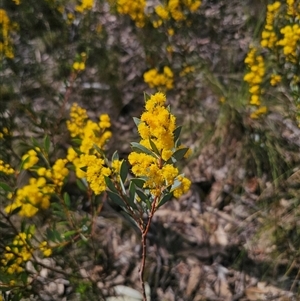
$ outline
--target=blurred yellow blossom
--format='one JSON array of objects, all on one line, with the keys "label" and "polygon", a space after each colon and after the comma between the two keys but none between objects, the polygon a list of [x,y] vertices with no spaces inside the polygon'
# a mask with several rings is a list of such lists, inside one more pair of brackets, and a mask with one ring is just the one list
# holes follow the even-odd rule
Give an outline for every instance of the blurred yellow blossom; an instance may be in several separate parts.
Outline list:
[{"label": "blurred yellow blossom", "polygon": [[163,69],[163,73],[158,73],[160,72],[156,69],[152,69],[144,73],[144,82],[148,84],[150,88],[158,88],[162,90],[169,90],[173,89],[173,80],[174,76],[172,70],[167,66],[166,65]]},{"label": "blurred yellow blossom", "polygon": [[38,155],[37,157],[37,152],[34,150],[32,149],[27,152],[27,153],[22,156],[22,161],[26,161],[23,166],[24,169],[29,169],[35,165],[39,160]]},{"label": "blurred yellow blossom", "polygon": [[145,23],[145,12],[144,12],[146,4],[146,0],[117,0],[117,9],[118,13],[122,14],[126,14],[130,16],[130,17],[135,23],[137,27],[144,27]]}]

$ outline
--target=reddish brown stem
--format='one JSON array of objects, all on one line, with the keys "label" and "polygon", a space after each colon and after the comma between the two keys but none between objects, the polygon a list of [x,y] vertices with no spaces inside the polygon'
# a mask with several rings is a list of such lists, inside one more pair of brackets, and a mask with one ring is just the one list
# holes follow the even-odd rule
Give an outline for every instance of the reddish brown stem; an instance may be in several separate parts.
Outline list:
[{"label": "reddish brown stem", "polygon": [[145,290],[144,275],[145,263],[147,252],[147,247],[146,243],[147,235],[149,230],[153,215],[154,215],[156,207],[157,197],[155,197],[154,201],[153,201],[149,217],[145,229],[142,224],[140,227],[140,228],[142,236],[141,240],[142,248],[142,258],[139,272],[140,280],[142,287],[142,289],[143,301],[147,301],[146,291]]}]

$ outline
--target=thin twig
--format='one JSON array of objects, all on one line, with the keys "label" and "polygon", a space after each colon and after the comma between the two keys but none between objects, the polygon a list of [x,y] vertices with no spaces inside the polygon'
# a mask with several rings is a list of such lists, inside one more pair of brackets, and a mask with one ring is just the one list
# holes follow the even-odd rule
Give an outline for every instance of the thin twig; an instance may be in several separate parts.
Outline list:
[{"label": "thin twig", "polygon": [[145,228],[141,225],[140,228],[142,235],[141,241],[142,247],[142,258],[139,273],[141,285],[142,285],[142,289],[143,301],[147,301],[147,298],[145,290],[144,275],[145,263],[147,252],[147,248],[146,241],[147,235],[149,230],[153,215],[154,215],[156,207],[156,202],[157,204],[158,197],[155,197],[154,201],[153,201],[150,213],[147,224]]}]

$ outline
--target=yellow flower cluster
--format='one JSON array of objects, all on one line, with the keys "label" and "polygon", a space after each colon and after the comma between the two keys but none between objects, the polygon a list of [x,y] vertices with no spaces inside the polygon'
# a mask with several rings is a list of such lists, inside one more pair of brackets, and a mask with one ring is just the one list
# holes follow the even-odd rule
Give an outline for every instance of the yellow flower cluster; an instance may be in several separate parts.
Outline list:
[{"label": "yellow flower cluster", "polygon": [[181,78],[182,77],[190,73],[193,73],[195,71],[195,67],[193,66],[185,66],[180,73]]},{"label": "yellow flower cluster", "polygon": [[60,189],[63,185],[65,178],[68,176],[69,172],[68,168],[66,168],[66,164],[68,163],[68,159],[58,159],[49,170],[44,167],[40,167],[37,171],[37,174],[41,177],[45,177],[49,179],[54,185],[55,186],[54,188],[58,189],[60,192]]},{"label": "yellow flower cluster", "polygon": [[148,84],[150,88],[157,88],[163,90],[169,90],[173,89],[173,81],[174,75],[171,69],[167,66],[166,65],[163,69],[163,73],[158,73],[160,72],[156,69],[152,69],[144,73],[144,82]]},{"label": "yellow flower cluster", "polygon": [[9,205],[5,207],[5,212],[8,214],[12,212],[15,208],[21,207],[19,214],[20,216],[31,217],[37,213],[39,209],[45,209],[49,208],[51,195],[54,193],[54,187],[47,184],[46,179],[42,177],[37,178],[39,179],[31,178],[30,177],[29,184],[22,187],[22,188],[18,189],[14,198],[13,202]]},{"label": "yellow flower cluster", "polygon": [[299,14],[300,8],[300,4],[296,5],[295,0],[286,0],[287,8],[287,16],[290,16],[298,19],[299,21],[300,16],[300,12]]},{"label": "yellow flower cluster", "polygon": [[[104,176],[108,176],[111,174],[111,170],[107,167],[105,167],[105,163],[98,152],[94,148],[95,144],[99,149],[103,149],[107,140],[111,137],[111,133],[108,129],[111,125],[109,116],[106,114],[100,115],[98,123],[89,120],[86,111],[76,104],[74,104],[71,109],[71,120],[66,123],[72,137],[77,137],[81,139],[81,142],[78,153],[73,148],[69,148],[67,158],[75,167],[76,175],[79,178],[86,178],[91,188],[95,194],[99,194],[104,191],[106,187],[104,179]],[[85,167],[86,171],[83,170]]]},{"label": "yellow flower cluster", "polygon": [[186,19],[185,10],[186,10],[193,13],[194,12],[200,7],[201,3],[201,1],[197,0],[170,0],[165,4],[167,5],[159,5],[155,7],[155,12],[160,19],[153,22],[153,26],[156,28],[162,25],[163,21],[171,19],[171,18],[178,22]]},{"label": "yellow flower cluster", "polygon": [[0,8],[0,56],[4,56],[10,59],[14,58],[13,46],[12,41],[11,34],[16,28],[16,24],[12,23],[5,10]]},{"label": "yellow flower cluster", "polygon": [[2,255],[1,264],[2,265],[1,269],[5,270],[9,274],[21,273],[24,269],[24,264],[32,258],[33,248],[30,246],[29,241],[32,237],[30,233],[28,234],[23,232],[20,233],[14,238],[12,246],[6,246],[4,254]]},{"label": "yellow flower cluster", "polygon": [[105,164],[104,160],[94,155],[81,155],[80,158],[80,164],[81,164],[86,167],[85,177],[90,186],[90,187],[96,195],[100,194],[105,191],[106,187],[105,178],[105,176],[109,176],[111,174],[111,170],[107,167],[104,166]]},{"label": "yellow flower cluster", "polygon": [[251,95],[250,102],[250,104],[259,107],[261,104],[260,96],[261,94],[261,86],[260,86],[263,80],[263,78],[265,74],[265,67],[263,58],[261,55],[257,55],[257,49],[255,48],[251,48],[247,55],[246,59],[245,57],[245,62],[249,69],[249,72],[245,74],[244,79],[249,85],[250,86],[249,91]]},{"label": "yellow flower cluster", "polygon": [[[35,165],[39,160],[37,153],[35,150],[32,149],[27,152],[27,153],[22,156],[22,161],[26,161],[23,166],[24,169],[29,169]],[[37,149],[38,151],[40,150],[38,149]]]},{"label": "yellow flower cluster", "polygon": [[276,74],[272,74],[271,76],[270,83],[272,86],[276,86],[277,84],[281,82],[282,78],[280,75]]},{"label": "yellow flower cluster", "polygon": [[84,12],[92,9],[94,4],[94,0],[81,0],[81,4],[80,5],[76,5],[75,10],[80,13],[83,13]]},{"label": "yellow flower cluster", "polygon": [[274,21],[278,12],[280,8],[281,4],[278,0],[272,4],[267,5],[266,23],[264,29],[262,33],[261,45],[262,47],[273,48],[277,41],[277,37],[275,32],[274,31]]},{"label": "yellow flower cluster", "polygon": [[12,134],[10,133],[8,128],[6,127],[5,126],[2,130],[2,132],[0,132],[0,139],[2,139],[6,136],[8,136]]},{"label": "yellow flower cluster", "polygon": [[73,64],[73,66],[72,66],[75,71],[81,71],[85,70],[86,53],[84,52],[82,52],[78,58]]},{"label": "yellow flower cluster", "polygon": [[163,190],[171,185],[173,185],[175,180],[179,181],[182,184],[174,190],[174,196],[178,197],[189,189],[190,181],[183,177],[178,177],[178,169],[172,164],[165,162],[169,160],[176,150],[173,133],[176,127],[176,117],[170,113],[165,104],[166,98],[164,94],[159,92],[150,97],[147,101],[145,107],[145,111],[141,116],[140,122],[138,126],[138,130],[141,137],[140,144],[150,150],[155,152],[152,147],[150,140],[154,143],[159,155],[155,156],[145,153],[131,152],[128,157],[128,160],[132,166],[132,171],[136,177],[146,177],[145,188],[149,188],[154,196],[160,196]]},{"label": "yellow flower cluster", "polygon": [[89,120],[86,110],[80,107],[76,103],[72,106],[70,115],[71,119],[70,121],[67,121],[67,127],[70,133],[71,137],[77,137],[82,140],[80,150],[82,153],[87,154],[93,150],[93,146],[95,145],[102,149],[107,140],[111,137],[111,133],[108,129],[111,125],[109,116],[106,114],[100,115],[98,123]]},{"label": "yellow flower cluster", "polygon": [[300,27],[297,23],[293,25],[288,25],[282,28],[280,31],[283,35],[283,39],[279,40],[277,44],[283,47],[283,52],[285,56],[286,56],[288,60],[294,60],[297,54],[296,52],[298,43],[300,39]]},{"label": "yellow flower cluster", "polygon": [[250,115],[250,118],[254,119],[258,119],[261,115],[263,115],[267,113],[267,108],[266,106],[262,106],[252,112]]},{"label": "yellow flower cluster", "polygon": [[39,248],[41,252],[42,252],[45,257],[47,257],[51,256],[52,253],[52,249],[48,246],[48,242],[46,241],[44,241],[40,243]]},{"label": "yellow flower cluster", "polygon": [[76,103],[74,103],[71,108],[70,115],[71,119],[66,122],[67,127],[72,138],[73,137],[82,137],[84,132],[84,127],[88,118],[88,116],[86,110],[82,108]]},{"label": "yellow flower cluster", "polygon": [[122,14],[126,14],[130,16],[131,19],[135,22],[136,26],[140,28],[144,27],[145,23],[145,14],[144,12],[146,4],[146,0],[117,0],[117,9],[118,13]]},{"label": "yellow flower cluster", "polygon": [[3,174],[9,175],[14,174],[15,171],[14,170],[10,165],[6,163],[2,160],[0,160],[0,172],[5,173]]}]

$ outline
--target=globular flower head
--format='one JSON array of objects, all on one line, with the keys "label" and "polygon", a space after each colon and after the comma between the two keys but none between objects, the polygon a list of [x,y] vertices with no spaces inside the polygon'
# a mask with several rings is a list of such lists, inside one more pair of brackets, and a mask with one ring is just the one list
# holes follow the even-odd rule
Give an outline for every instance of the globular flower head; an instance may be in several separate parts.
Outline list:
[{"label": "globular flower head", "polygon": [[164,191],[171,188],[177,180],[177,189],[175,194],[178,196],[186,191],[189,182],[183,177],[179,178],[179,173],[178,168],[174,166],[173,161],[170,159],[176,151],[184,147],[180,145],[176,147],[175,142],[174,132],[176,128],[176,118],[170,111],[166,104],[166,97],[163,93],[159,92],[149,97],[146,101],[145,109],[138,123],[138,131],[141,137],[140,145],[148,150],[139,152],[134,151],[129,154],[128,160],[132,167],[132,171],[134,175],[145,179],[144,188],[149,189],[154,196],[161,196]]}]

